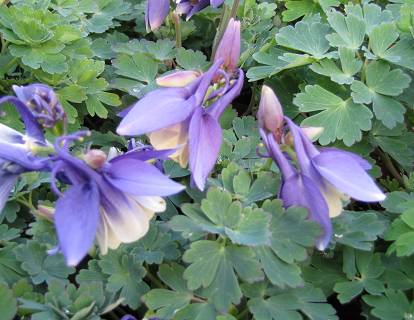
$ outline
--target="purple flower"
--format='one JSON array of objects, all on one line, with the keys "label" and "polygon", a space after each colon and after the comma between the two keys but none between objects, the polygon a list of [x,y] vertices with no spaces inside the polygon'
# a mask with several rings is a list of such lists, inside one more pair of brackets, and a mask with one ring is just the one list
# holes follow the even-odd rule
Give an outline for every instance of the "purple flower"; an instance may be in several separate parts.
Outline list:
[{"label": "purple flower", "polygon": [[[151,142],[155,149],[176,148],[177,152],[171,156],[184,167],[188,161],[192,174],[192,181],[200,190],[204,190],[205,182],[217,159],[222,140],[222,134],[219,119],[225,109],[240,92],[243,84],[244,75],[242,70],[238,70],[236,79],[231,79],[228,74],[220,68],[224,60],[218,60],[208,71],[184,87],[163,88],[152,91],[130,108],[127,111],[117,130],[118,134],[125,135],[139,135],[147,133]],[[223,78],[219,88],[207,94],[213,78],[218,75]],[[212,102],[206,109],[202,106],[207,102]]]},{"label": "purple flower", "polygon": [[[50,128],[55,126],[56,122],[59,121],[64,120],[65,116],[64,110],[52,88],[43,84],[33,84],[26,86],[13,86],[13,89],[18,99],[29,109],[36,121],[44,127]],[[2,99],[8,98],[6,97]]]},{"label": "purple flower", "polygon": [[77,265],[87,253],[96,236],[102,254],[106,253],[108,248],[115,249],[122,243],[130,243],[143,237],[148,230],[150,221],[155,212],[161,212],[165,210],[165,201],[160,197],[170,195],[181,191],[183,186],[167,178],[157,168],[145,162],[158,154],[154,151],[133,151],[107,159],[102,151],[96,150],[91,150],[84,155],[83,160],[72,156],[69,152],[69,143],[85,134],[81,132],[70,136],[58,138],[55,143],[56,156],[52,172],[52,181],[58,179],[70,186],[62,195],[53,181],[52,186],[53,190],[61,196],[56,204],[54,218],[60,247],[68,265]]},{"label": "purple flower", "polygon": [[121,320],[137,320],[134,316],[130,315],[126,315],[122,317]]},{"label": "purple flower", "polygon": [[46,170],[48,163],[48,157],[43,157],[38,155],[44,150],[48,150],[48,146],[44,138],[43,133],[36,119],[22,101],[14,97],[5,97],[0,99],[0,104],[7,102],[14,104],[25,124],[27,134],[23,134],[5,125],[0,124],[0,212],[2,211],[10,193],[19,175],[25,172]]},{"label": "purple flower", "polygon": [[[292,160],[283,153],[280,145],[275,138],[275,132],[272,128],[266,125],[263,116],[270,112],[259,112],[260,133],[269,154],[279,166],[283,181],[280,191],[280,195],[285,207],[296,206],[301,206],[308,209],[310,218],[320,224],[324,231],[317,244],[318,249],[323,250],[327,247],[332,235],[332,227],[330,218],[337,216],[342,212],[342,201],[350,197],[365,202],[376,202],[384,200],[385,196],[372,179],[366,172],[372,166],[358,155],[349,152],[333,148],[323,148],[319,150],[313,145],[305,132],[288,118],[284,117],[287,127],[277,119],[273,120],[281,124],[276,128],[277,132],[284,132],[285,129],[289,129],[293,141],[295,154],[297,158],[296,166],[292,165]],[[274,109],[279,110],[275,104]]]},{"label": "purple flower", "polygon": [[168,15],[170,8],[170,0],[147,0],[145,15],[145,20],[147,32],[156,30],[160,27]]},{"label": "purple flower", "polygon": [[185,14],[187,20],[191,18],[194,14],[200,11],[210,5],[215,8],[219,7],[224,1],[225,0],[176,0],[177,6],[175,11],[179,14]]},{"label": "purple flower", "polygon": [[223,59],[224,61],[223,67],[227,72],[232,73],[237,69],[238,62],[240,57],[240,22],[235,20],[232,17],[229,22],[225,32],[218,46],[214,59],[215,62],[219,59]]}]

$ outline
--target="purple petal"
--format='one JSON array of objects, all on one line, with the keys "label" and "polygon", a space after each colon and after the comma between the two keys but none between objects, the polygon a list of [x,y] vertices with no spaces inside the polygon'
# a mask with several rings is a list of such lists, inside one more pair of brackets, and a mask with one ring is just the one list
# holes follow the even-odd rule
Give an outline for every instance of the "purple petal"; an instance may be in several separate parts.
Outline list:
[{"label": "purple petal", "polygon": [[27,150],[22,146],[24,145],[5,143],[0,140],[0,159],[4,159],[17,164],[28,170],[40,170],[44,168],[47,163],[41,159],[37,159],[29,155]]},{"label": "purple petal", "polygon": [[139,135],[164,128],[182,121],[189,117],[195,106],[193,98],[186,99],[192,95],[187,88],[162,88],[154,91],[148,94],[136,103],[123,119],[117,129],[117,133],[121,135]]},{"label": "purple petal", "polygon": [[280,195],[286,208],[293,206],[298,206],[306,208],[308,210],[310,219],[320,224],[324,231],[324,234],[318,239],[317,246],[318,250],[323,250],[327,247],[332,236],[332,225],[330,220],[328,207],[319,189],[311,179],[303,175],[295,175],[285,181],[282,186]]},{"label": "purple petal", "polygon": [[71,186],[57,202],[55,212],[55,223],[60,247],[65,258],[67,264],[73,266],[77,265],[87,253],[92,245],[95,238],[99,216],[99,195],[98,190],[95,184],[84,183],[80,185]]},{"label": "purple petal", "polygon": [[321,153],[334,152],[339,152],[344,153],[353,158],[363,169],[367,171],[372,169],[372,165],[366,160],[360,156],[352,152],[341,150],[336,148],[324,147],[326,148],[322,148],[319,150]]},{"label": "purple petal", "polygon": [[384,200],[385,196],[381,190],[377,186],[371,177],[367,174],[362,166],[351,156],[346,152],[330,150],[332,151],[321,153],[312,159],[313,164],[322,176],[343,193],[355,199],[368,202],[375,202]]},{"label": "purple petal", "polygon": [[230,90],[221,97],[216,101],[209,107],[208,106],[207,112],[215,118],[218,119],[224,111],[227,106],[231,104],[234,99],[239,95],[242,89],[244,81],[244,75],[243,71],[239,68],[239,74],[235,84],[234,83]]},{"label": "purple petal", "polygon": [[184,186],[175,182],[164,175],[155,167],[145,162],[131,158],[125,158],[120,161],[116,161],[111,164],[107,172],[107,178],[113,186],[124,192],[135,195],[142,196],[146,195],[149,196],[168,196],[179,192],[183,190]]},{"label": "purple petal", "polygon": [[187,20],[191,18],[192,16],[206,7],[210,4],[210,1],[208,0],[200,0],[196,3],[198,4],[193,5],[192,9],[190,11],[187,15],[186,18]]},{"label": "purple petal", "polygon": [[0,105],[6,103],[10,103],[14,105],[19,113],[25,125],[25,129],[28,136],[40,142],[45,142],[44,136],[42,130],[30,111],[26,105],[21,101],[17,98],[12,96],[7,96],[0,99]]},{"label": "purple petal", "polygon": [[199,108],[194,113],[190,123],[189,132],[189,148],[190,152],[189,159],[189,163],[192,174],[192,179],[200,190],[204,190],[205,183],[207,178],[214,166],[218,157],[222,141],[222,132],[219,123],[210,115],[201,108]]},{"label": "purple petal", "polygon": [[176,149],[166,149],[164,150],[134,150],[118,156],[114,158],[109,161],[110,163],[114,163],[119,161],[123,161],[125,159],[133,159],[142,161],[146,161],[154,159],[159,159],[164,160],[168,159],[169,156],[175,152],[176,152]]},{"label": "purple petal", "polygon": [[224,1],[225,0],[210,0],[211,6],[215,8],[219,7]]},{"label": "purple petal", "polygon": [[10,193],[16,181],[18,176],[17,175],[1,174],[0,175],[0,214],[1,214],[8,199]]},{"label": "purple petal", "polygon": [[266,133],[263,129],[259,129],[260,134],[265,145],[269,153],[269,154],[276,163],[282,175],[283,179],[287,179],[292,176],[296,173],[291,165],[288,160],[282,152],[272,133]]},{"label": "purple petal", "polygon": [[153,31],[159,28],[167,17],[169,13],[170,7],[170,0],[147,0],[147,4],[145,14],[145,18],[147,30]]}]

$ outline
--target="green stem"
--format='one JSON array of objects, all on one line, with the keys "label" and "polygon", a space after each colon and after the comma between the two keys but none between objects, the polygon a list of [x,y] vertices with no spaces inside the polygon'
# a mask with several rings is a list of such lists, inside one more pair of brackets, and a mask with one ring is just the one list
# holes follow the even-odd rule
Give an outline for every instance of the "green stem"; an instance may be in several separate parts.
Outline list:
[{"label": "green stem", "polygon": [[11,67],[12,68],[14,64],[16,64],[19,59],[20,58],[16,57],[14,58],[7,63],[4,68],[4,69],[7,73]]},{"label": "green stem", "polygon": [[253,83],[252,94],[251,99],[249,104],[248,107],[244,113],[245,116],[252,112],[254,104],[255,104],[255,98],[257,87],[257,82],[255,82]]},{"label": "green stem", "polygon": [[146,277],[154,284],[159,288],[165,288],[165,285],[156,277],[150,272],[148,268],[146,268],[147,272]]},{"label": "green stem", "polygon": [[381,150],[380,149],[379,153],[386,167],[394,178],[398,181],[401,186],[405,188],[406,186],[405,182],[400,173],[396,168],[393,163],[390,157],[386,153]]},{"label": "green stem", "polygon": [[25,206],[30,210],[34,212],[36,211],[36,209],[33,204],[24,198],[25,197],[20,196],[16,198],[15,197],[15,202],[16,201],[21,204]]},{"label": "green stem", "polygon": [[176,48],[181,48],[182,46],[182,42],[181,25],[180,18],[176,13],[172,12],[171,14],[171,18],[173,22],[175,28],[176,44]]},{"label": "green stem", "polygon": [[239,320],[244,318],[249,312],[248,308],[246,308],[237,315],[237,319],[239,319]]},{"label": "green stem", "polygon": [[240,0],[234,0],[233,3],[231,11],[230,17],[234,19],[235,17],[236,19],[237,11],[239,6]]}]

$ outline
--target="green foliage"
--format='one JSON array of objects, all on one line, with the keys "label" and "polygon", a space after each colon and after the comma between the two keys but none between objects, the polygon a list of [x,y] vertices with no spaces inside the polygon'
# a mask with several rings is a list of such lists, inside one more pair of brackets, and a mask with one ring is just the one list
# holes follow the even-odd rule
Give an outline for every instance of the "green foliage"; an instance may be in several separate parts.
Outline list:
[{"label": "green foliage", "polygon": [[[190,186],[190,171],[170,159],[158,164],[169,177],[188,186],[185,192],[166,198],[167,210],[152,220],[149,232],[139,241],[122,245],[103,256],[96,245],[76,268],[66,266],[61,253],[52,254],[58,242],[52,216],[45,219],[38,211],[38,205],[55,206],[57,198],[45,185],[51,179],[47,173],[24,173],[14,187],[0,218],[0,319],[71,320],[119,319],[127,313],[139,319],[204,320],[256,319],[261,320],[334,320],[343,306],[330,304],[337,298],[340,304],[355,303],[367,319],[395,320],[412,318],[414,314],[413,292],[414,284],[414,154],[414,87],[411,79],[414,74],[414,1],[393,0],[387,1],[305,0],[269,1],[243,0],[235,13],[241,24],[241,54],[239,65],[247,75],[241,94],[220,118],[223,140],[217,163],[203,193]],[[120,119],[116,114],[157,87],[156,78],[178,70],[206,71],[212,62],[212,42],[222,17],[229,18],[233,1],[225,0],[228,9],[208,7],[187,20],[180,16],[182,46],[177,46],[172,13],[158,30],[147,33],[144,18],[146,0],[0,0],[0,89],[3,96],[12,94],[12,86],[41,82],[53,87],[68,117],[69,133],[88,128],[93,134],[84,141],[85,148],[126,150],[128,139],[114,134]],[[332,218],[333,236],[328,248],[321,253],[314,246],[322,231],[318,224],[310,220],[305,209],[297,207],[285,209],[277,196],[282,182],[279,170],[266,156],[255,119],[263,83],[275,89],[286,115],[302,126],[324,127],[315,144],[357,152],[373,165],[370,174],[378,179],[379,187],[387,193],[387,199],[379,204],[350,200],[340,216]],[[0,111],[0,122],[21,132],[25,129],[14,106],[5,103]],[[137,144],[149,144],[147,136],[135,137]],[[48,139],[52,144],[58,133],[47,129]],[[77,155],[83,151],[77,145],[72,151]]]}]

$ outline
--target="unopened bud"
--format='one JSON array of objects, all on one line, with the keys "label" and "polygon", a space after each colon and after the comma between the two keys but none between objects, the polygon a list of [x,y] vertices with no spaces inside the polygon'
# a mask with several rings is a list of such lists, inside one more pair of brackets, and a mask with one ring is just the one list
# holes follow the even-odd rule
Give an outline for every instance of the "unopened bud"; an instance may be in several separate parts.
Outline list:
[{"label": "unopened bud", "polygon": [[87,152],[87,153],[83,155],[83,159],[91,168],[96,169],[103,167],[107,160],[107,156],[106,153],[101,150],[96,149],[92,149]]},{"label": "unopened bud", "polygon": [[233,72],[236,70],[240,56],[240,22],[235,20],[232,18],[229,22],[225,32],[218,46],[215,54],[214,61],[215,62],[220,58],[224,60],[223,66],[225,70],[229,72]]},{"label": "unopened bud", "polygon": [[145,20],[147,32],[153,31],[159,28],[167,17],[169,13],[170,7],[170,0],[147,0],[145,15]]},{"label": "unopened bud", "polygon": [[195,80],[200,76],[200,73],[195,71],[179,71],[157,78],[156,81],[157,85],[163,87],[184,87],[186,86]]},{"label": "unopened bud", "polygon": [[[323,133],[324,129],[323,127],[302,127],[301,129],[304,134],[312,141],[316,140],[319,136]],[[291,133],[290,132],[285,135],[285,141],[284,139],[285,144],[292,145],[293,147],[294,141]]]},{"label": "unopened bud", "polygon": [[53,207],[42,205],[38,205],[36,214],[37,213],[40,216],[50,221],[53,221],[54,217],[54,213],[55,209]]},{"label": "unopened bud", "polygon": [[259,110],[257,114],[259,125],[262,129],[276,134],[281,131],[283,127],[284,117],[283,111],[280,103],[277,97],[273,91],[270,87],[263,85],[261,93],[261,98],[259,106]]},{"label": "unopened bud", "polygon": [[12,87],[18,99],[24,103],[39,123],[45,127],[50,128],[54,127],[57,121],[65,119],[65,112],[56,95],[52,88],[43,84],[32,84],[27,86],[19,86],[13,85]]}]

